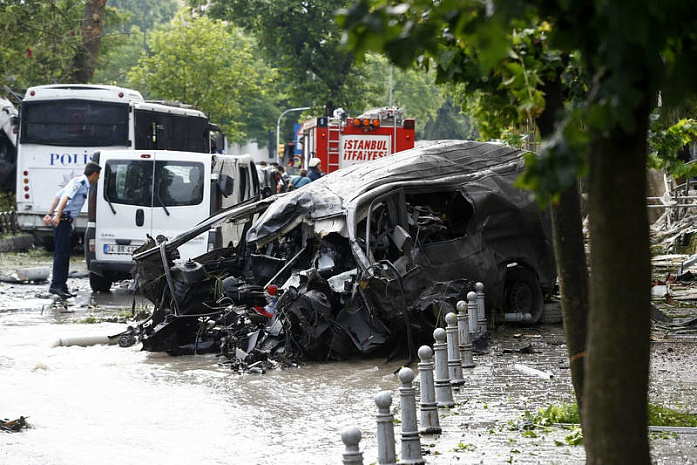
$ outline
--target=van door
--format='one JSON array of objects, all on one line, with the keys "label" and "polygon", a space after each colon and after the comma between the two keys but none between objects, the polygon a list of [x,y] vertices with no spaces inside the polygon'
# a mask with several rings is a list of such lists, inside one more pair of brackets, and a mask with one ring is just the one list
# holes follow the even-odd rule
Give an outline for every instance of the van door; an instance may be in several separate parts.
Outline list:
[{"label": "van door", "polygon": [[[176,152],[165,152],[157,151],[155,157],[154,167],[152,220],[151,229],[153,237],[163,235],[171,239],[177,235],[190,229],[203,220],[210,216],[210,156],[202,154],[200,158],[184,157]],[[188,259],[202,254],[207,251],[207,233],[203,233],[180,247],[179,251],[182,259]]]},{"label": "van door", "polygon": [[[234,180],[233,192],[227,196],[217,193],[218,197],[214,203],[218,209],[228,208],[243,202],[248,202],[260,198],[258,177],[256,168],[250,155],[233,156],[229,155],[218,155],[214,171],[220,175],[226,175]],[[237,246],[242,236],[247,219],[243,221],[235,222],[226,222],[218,227],[219,237],[219,246]]]},{"label": "van door", "polygon": [[95,259],[107,262],[130,262],[132,252],[147,240],[146,234],[151,232],[151,224],[152,186],[154,170],[154,161],[150,155],[143,156],[132,152],[104,151],[100,161],[103,167],[102,178],[98,184],[97,197],[97,205],[98,217],[95,234],[96,243]]}]

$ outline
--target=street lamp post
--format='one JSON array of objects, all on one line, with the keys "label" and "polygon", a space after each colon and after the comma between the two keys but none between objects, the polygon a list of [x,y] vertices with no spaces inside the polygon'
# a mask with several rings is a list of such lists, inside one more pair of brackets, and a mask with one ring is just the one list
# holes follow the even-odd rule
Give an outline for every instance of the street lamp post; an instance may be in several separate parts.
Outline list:
[{"label": "street lamp post", "polygon": [[276,155],[275,159],[276,163],[280,163],[280,159],[278,151],[278,148],[280,144],[280,124],[281,120],[285,114],[295,111],[303,111],[308,109],[311,107],[297,107],[295,108],[291,108],[286,110],[282,112],[277,121],[276,132],[276,144],[275,151]]}]

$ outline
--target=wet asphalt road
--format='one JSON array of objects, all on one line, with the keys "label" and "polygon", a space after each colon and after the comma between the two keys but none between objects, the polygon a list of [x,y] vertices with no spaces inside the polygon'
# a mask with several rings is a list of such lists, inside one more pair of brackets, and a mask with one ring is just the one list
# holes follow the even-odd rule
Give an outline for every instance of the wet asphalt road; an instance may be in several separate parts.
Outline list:
[{"label": "wet asphalt road", "polygon": [[[17,434],[0,434],[0,464],[171,463],[318,464],[341,463],[343,448],[339,432],[351,423],[361,428],[364,463],[377,463],[374,395],[383,390],[393,391],[393,412],[400,417],[397,371],[399,361],[383,367],[382,360],[363,360],[326,364],[310,364],[297,369],[243,377],[218,366],[216,356],[173,357],[114,346],[51,347],[58,337],[111,334],[124,329],[134,301],[129,282],[119,283],[110,294],[91,294],[82,257],[75,256],[70,267],[75,273],[68,283],[79,296],[64,302],[49,295],[47,283],[0,283],[0,372],[6,380],[0,388],[0,418],[29,417],[34,427]],[[562,328],[558,324],[534,328],[512,327],[495,330],[489,353],[475,356],[476,367],[465,371],[465,385],[455,393],[456,407],[438,412],[443,434],[421,438],[426,464],[581,464],[585,462],[583,447],[566,445],[567,430],[554,427],[528,434],[517,427],[526,411],[533,412],[552,403],[573,401]],[[697,399],[697,370],[690,369],[697,355],[697,336],[691,332],[656,326],[652,348],[650,400],[694,413]],[[651,434],[653,462],[659,464],[697,464],[697,434]],[[0,270],[4,276],[14,276],[19,268],[50,266],[51,255],[40,250],[22,254],[0,254]],[[686,317],[695,312],[690,287],[673,286],[672,297],[681,303],[672,316]],[[520,370],[521,364],[552,375],[548,380]],[[149,312],[148,302],[136,297],[135,311]],[[395,426],[399,454],[399,424]]]}]

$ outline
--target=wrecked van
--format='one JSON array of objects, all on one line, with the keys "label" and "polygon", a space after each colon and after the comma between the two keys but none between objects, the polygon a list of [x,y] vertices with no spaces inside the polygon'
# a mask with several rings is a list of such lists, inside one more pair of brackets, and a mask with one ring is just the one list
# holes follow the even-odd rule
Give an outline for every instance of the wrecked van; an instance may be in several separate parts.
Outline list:
[{"label": "wrecked van", "polygon": [[[134,254],[138,284],[144,295],[156,305],[150,318],[134,330],[146,350],[166,351],[172,354],[219,352],[237,369],[265,361],[287,362],[302,359],[338,359],[380,351],[414,357],[420,344],[432,342],[432,332],[479,281],[485,284],[487,316],[490,322],[503,321],[505,314],[526,315],[525,320],[535,322],[542,315],[544,296],[552,292],[556,279],[549,217],[522,191],[512,185],[524,168],[523,151],[497,144],[466,141],[437,141],[389,157],[339,170],[295,191],[232,208],[211,217],[193,229],[170,240],[146,244]],[[177,249],[193,237],[229,222],[244,226],[242,239],[188,261],[178,260]]]}]

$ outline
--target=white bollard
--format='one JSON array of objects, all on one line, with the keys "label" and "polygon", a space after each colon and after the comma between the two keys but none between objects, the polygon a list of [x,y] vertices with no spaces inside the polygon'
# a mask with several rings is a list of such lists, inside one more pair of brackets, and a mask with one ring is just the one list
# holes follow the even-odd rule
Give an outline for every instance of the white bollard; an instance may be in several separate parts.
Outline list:
[{"label": "white bollard", "polygon": [[[469,324],[469,318],[470,304],[459,300],[456,306],[458,312],[457,317],[458,323],[459,345],[462,368],[472,368],[476,365],[473,360],[473,355],[471,338]],[[474,293],[470,291],[468,298]]]},{"label": "white bollard", "polygon": [[419,348],[418,355],[420,359],[420,363],[418,364],[420,380],[420,426],[419,430],[421,434],[438,434],[443,431],[439,423],[437,403],[435,397],[433,366],[432,358],[433,354],[433,350],[428,346],[424,345]]},{"label": "white bollard", "polygon": [[459,343],[457,321],[455,313],[451,312],[446,315],[445,320],[447,324],[446,332],[448,355],[448,364],[450,380],[451,384],[457,386],[464,384],[463,374],[459,352]]},{"label": "white bollard", "polygon": [[434,363],[435,367],[434,372],[435,396],[438,407],[454,407],[455,403],[453,398],[448,367],[448,361],[446,337],[446,331],[442,328],[435,328],[433,335],[435,341],[433,346],[434,350]]},{"label": "white bollard", "polygon": [[396,465],[395,437],[394,436],[394,415],[391,413],[390,408],[392,401],[392,395],[390,391],[382,391],[376,396],[375,401],[378,408],[378,414],[376,415],[377,423],[378,465]]},{"label": "white bollard", "polygon": [[[478,330],[478,313],[475,309],[474,313],[473,311],[468,311],[469,322],[470,334],[476,333]],[[467,302],[469,302],[469,297],[470,293],[474,293],[476,297],[476,293],[475,293],[471,291],[467,293]]]},{"label": "white bollard", "polygon": [[359,444],[361,437],[361,433],[358,427],[354,426],[345,427],[341,434],[341,438],[345,445],[345,450],[343,454],[343,465],[363,465],[363,460],[362,453],[359,449]]},{"label": "white bollard", "polygon": [[487,324],[485,306],[485,299],[484,284],[478,281],[475,285],[476,296],[477,306],[477,318],[478,324],[477,328],[478,332],[487,332]]},{"label": "white bollard", "polygon": [[414,374],[410,368],[404,367],[399,372],[398,377],[401,383],[399,390],[402,415],[401,452],[401,459],[398,464],[411,465],[424,465],[425,461],[422,457],[420,439],[419,433],[417,428],[416,405],[414,389],[412,385]]}]

